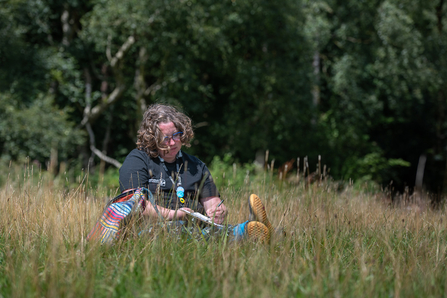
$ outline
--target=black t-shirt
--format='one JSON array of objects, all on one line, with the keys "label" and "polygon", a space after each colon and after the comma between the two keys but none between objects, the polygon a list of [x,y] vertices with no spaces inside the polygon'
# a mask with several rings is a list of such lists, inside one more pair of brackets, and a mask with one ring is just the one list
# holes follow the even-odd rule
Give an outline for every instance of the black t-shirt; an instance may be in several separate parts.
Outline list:
[{"label": "black t-shirt", "polygon": [[[187,207],[200,212],[203,207],[200,204],[200,199],[213,196],[220,196],[216,186],[213,181],[211,174],[204,163],[194,156],[187,154],[182,151],[182,156],[173,163],[164,162],[168,171],[165,170],[159,158],[152,158],[143,151],[134,148],[128,155],[119,171],[120,175],[119,181],[121,191],[141,187],[148,188],[154,195],[157,204],[166,208],[175,209],[183,207]],[[179,181],[177,174],[177,165],[180,170],[181,185],[185,190],[184,198],[186,203],[182,204],[177,197],[176,192],[177,185],[174,185],[168,175],[170,175],[175,183]]]}]

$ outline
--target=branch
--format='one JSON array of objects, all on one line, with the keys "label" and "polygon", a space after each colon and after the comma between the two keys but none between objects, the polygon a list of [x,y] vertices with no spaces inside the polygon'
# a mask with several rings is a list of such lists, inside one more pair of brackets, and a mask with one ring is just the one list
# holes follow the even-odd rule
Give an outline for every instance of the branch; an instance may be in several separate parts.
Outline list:
[{"label": "branch", "polygon": [[[100,151],[95,147],[95,137],[89,120],[92,120],[87,117],[88,113],[90,109],[91,93],[91,77],[87,68],[84,72],[86,77],[86,93],[85,95],[87,104],[85,110],[84,114],[85,116],[81,124],[86,120],[85,125],[89,135],[90,147],[91,151],[101,159],[109,163],[114,165],[115,167],[120,168],[121,167],[121,163],[114,159],[109,157]],[[95,110],[98,106],[93,109]],[[92,113],[89,114],[92,115]],[[105,105],[100,105],[103,106]]]},{"label": "branch", "polygon": [[143,94],[146,96],[152,93],[152,95],[156,93],[159,89],[161,89],[162,86],[161,85],[159,82],[159,80],[156,81],[158,82],[156,82],[150,86],[145,90]]},{"label": "branch", "polygon": [[[135,38],[133,36],[129,36],[125,43],[123,44],[113,58],[109,59],[110,60],[110,64],[115,74],[115,78],[117,82],[117,85],[110,95],[93,108],[86,106],[84,113],[84,117],[81,123],[81,127],[89,123],[93,123],[101,114],[106,108],[117,101],[121,97],[125,90],[126,86],[122,77],[121,70],[119,66],[119,63],[123,58],[125,54],[135,42]],[[107,53],[108,57],[111,53]],[[108,47],[107,52],[109,51]]]},{"label": "branch", "polygon": [[[154,95],[156,92],[162,88],[162,83],[161,85],[160,80],[158,80],[150,86],[144,91],[144,95],[146,96],[150,94]],[[177,80],[174,78],[172,78],[167,81],[163,82],[164,83],[173,83]]]},{"label": "branch", "polygon": [[121,96],[124,92],[126,87],[125,84],[122,83],[117,86],[109,96],[104,100],[89,111],[85,111],[84,113],[84,117],[81,123],[81,126],[94,122],[102,113],[106,108],[117,101]]},{"label": "branch", "polygon": [[87,122],[86,127],[89,135],[90,143],[90,148],[92,152],[96,155],[102,160],[113,165],[118,168],[120,168],[122,164],[116,160],[110,157],[109,157],[103,153],[95,147],[95,137],[92,129],[90,124],[88,123]]},{"label": "branch", "polygon": [[106,53],[106,56],[110,62],[112,60],[111,47],[111,36],[109,33],[107,41]]},{"label": "branch", "polygon": [[110,61],[111,66],[113,69],[116,65],[118,61],[122,59],[124,55],[135,42],[135,38],[133,36],[129,36],[125,43],[123,44],[116,54]]},{"label": "branch", "polygon": [[75,20],[76,14],[72,13],[69,9],[69,5],[65,4],[64,9],[61,15],[60,19],[62,24],[62,28],[63,36],[62,43],[63,45],[68,47],[73,39],[75,34],[79,31],[79,29],[77,25],[78,23],[76,19]]}]

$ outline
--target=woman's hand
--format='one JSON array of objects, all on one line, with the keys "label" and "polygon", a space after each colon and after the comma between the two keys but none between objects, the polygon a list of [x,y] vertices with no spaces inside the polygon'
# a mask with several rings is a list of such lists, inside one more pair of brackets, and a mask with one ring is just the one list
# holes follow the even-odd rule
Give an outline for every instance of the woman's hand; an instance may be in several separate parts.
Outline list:
[{"label": "woman's hand", "polygon": [[227,214],[227,210],[225,205],[224,204],[220,204],[222,200],[218,197],[206,197],[208,198],[201,199],[201,202],[204,207],[206,213],[208,217],[210,217],[215,223],[220,224],[224,223]]}]

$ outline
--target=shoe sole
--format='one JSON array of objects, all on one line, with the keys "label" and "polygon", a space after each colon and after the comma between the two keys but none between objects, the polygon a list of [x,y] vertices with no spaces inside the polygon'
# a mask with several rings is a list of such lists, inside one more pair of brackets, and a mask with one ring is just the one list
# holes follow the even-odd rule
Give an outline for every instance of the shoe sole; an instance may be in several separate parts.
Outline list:
[{"label": "shoe sole", "polygon": [[270,233],[268,229],[263,223],[255,221],[250,221],[252,222],[247,223],[246,230],[248,235],[248,239],[259,242],[264,243],[268,243],[270,239]]},{"label": "shoe sole", "polygon": [[253,194],[249,196],[249,201],[250,215],[254,215],[254,218],[250,218],[250,220],[256,221],[260,222],[265,225],[270,233],[274,230],[268,219],[266,213],[265,208],[260,199],[257,195]]}]

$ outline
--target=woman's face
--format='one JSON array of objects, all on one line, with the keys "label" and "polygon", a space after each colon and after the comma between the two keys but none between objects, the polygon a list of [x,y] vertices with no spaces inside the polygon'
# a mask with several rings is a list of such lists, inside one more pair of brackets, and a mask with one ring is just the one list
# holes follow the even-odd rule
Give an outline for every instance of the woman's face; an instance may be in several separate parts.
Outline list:
[{"label": "woman's face", "polygon": [[[166,144],[170,147],[170,150],[159,150],[160,155],[165,161],[170,163],[175,161],[176,156],[177,154],[180,150],[182,146],[182,145],[181,141],[176,141],[171,138],[169,138],[169,139]],[[161,131],[164,135],[164,137],[168,137],[172,137],[173,134],[178,132],[177,128],[175,127],[174,123],[170,122],[166,122],[168,123],[160,123],[158,126]]]}]

